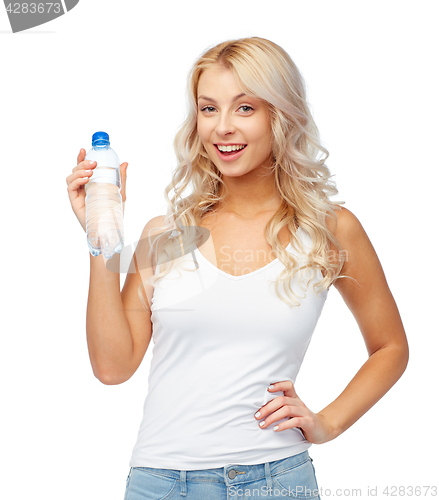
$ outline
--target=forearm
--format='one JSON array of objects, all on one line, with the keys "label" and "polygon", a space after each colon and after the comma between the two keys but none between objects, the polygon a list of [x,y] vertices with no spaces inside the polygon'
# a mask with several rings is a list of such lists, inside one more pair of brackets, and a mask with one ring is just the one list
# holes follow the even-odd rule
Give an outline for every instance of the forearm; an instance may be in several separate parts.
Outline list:
[{"label": "forearm", "polygon": [[319,412],[329,422],[332,429],[333,439],[340,435],[352,425],[383,397],[404,373],[408,360],[408,351],[402,348],[386,346],[373,353],[363,365],[342,393],[334,401]]},{"label": "forearm", "polygon": [[[117,378],[119,371],[132,358],[133,352],[133,342],[129,324],[123,306],[120,289],[120,274],[106,269],[106,259],[101,255],[94,257],[90,254],[90,282],[87,308],[86,327],[88,348],[91,363],[95,376],[104,383],[110,383]],[[112,268],[120,269],[120,254],[115,253],[111,260]]]}]

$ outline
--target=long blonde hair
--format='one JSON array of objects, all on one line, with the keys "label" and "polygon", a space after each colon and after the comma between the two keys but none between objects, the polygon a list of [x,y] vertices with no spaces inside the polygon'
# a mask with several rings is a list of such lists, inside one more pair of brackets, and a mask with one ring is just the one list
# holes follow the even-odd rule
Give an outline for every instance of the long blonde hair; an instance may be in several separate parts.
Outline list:
[{"label": "long blonde hair", "polygon": [[[214,210],[227,194],[227,187],[223,181],[221,173],[210,159],[197,133],[197,99],[198,83],[202,72],[214,65],[220,65],[232,71],[241,89],[247,94],[262,100],[268,105],[272,128],[273,164],[270,171],[274,176],[277,189],[282,201],[281,206],[266,225],[264,235],[275,254],[285,266],[276,280],[276,292],[280,299],[291,307],[300,305],[298,297],[290,287],[291,278],[298,272],[313,271],[310,280],[314,278],[316,269],[326,269],[326,276],[313,286],[314,292],[326,289],[339,277],[344,261],[344,254],[339,243],[326,226],[327,213],[336,221],[335,210],[341,210],[340,206],[328,198],[339,193],[325,163],[330,153],[320,144],[319,132],[311,114],[307,101],[304,81],[297,67],[285,50],[271,41],[256,36],[223,42],[209,49],[198,58],[188,75],[187,92],[189,103],[188,115],[176,134],[174,145],[178,165],[164,193],[168,207],[163,226],[153,229],[156,235],[150,238],[150,256],[155,265],[168,264],[164,269],[139,286],[139,296],[145,305],[140,287],[146,283],[153,285],[175,267],[176,258],[192,250],[202,242],[204,232],[198,226],[205,214]],[[305,265],[299,268],[296,259],[280,244],[278,233],[286,225],[290,231],[290,244],[305,256]],[[296,233],[298,225],[310,235],[312,243],[311,251],[306,253]],[[327,242],[331,240],[339,251],[335,260]],[[281,283],[288,299],[278,293]],[[183,193],[188,186],[192,189],[188,196],[183,197]],[[318,153],[323,153],[323,158],[317,159]],[[220,184],[225,188],[220,196]]]}]

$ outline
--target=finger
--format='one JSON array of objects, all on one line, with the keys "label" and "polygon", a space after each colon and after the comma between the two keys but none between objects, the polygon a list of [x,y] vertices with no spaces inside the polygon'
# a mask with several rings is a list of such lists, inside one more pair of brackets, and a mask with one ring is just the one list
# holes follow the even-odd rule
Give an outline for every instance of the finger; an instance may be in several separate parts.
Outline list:
[{"label": "finger", "polygon": [[92,175],[93,174],[93,170],[88,171],[83,169],[82,170],[78,170],[66,178],[67,185],[70,191],[73,191],[78,188],[79,185],[82,185],[81,181],[87,182]]},{"label": "finger", "polygon": [[284,396],[278,396],[267,403],[263,406],[255,413],[254,417],[259,420],[263,420],[271,414],[283,406],[289,404],[293,401],[291,398],[287,398]]},{"label": "finger", "polygon": [[129,163],[125,162],[120,165],[121,181],[121,194],[123,203],[125,203],[126,199],[126,189],[127,169],[128,164]]},{"label": "finger", "polygon": [[[259,426],[264,429],[284,418],[290,417],[290,419],[294,418],[303,417],[304,415],[302,409],[298,407],[293,405],[286,404],[269,415],[259,423]],[[283,423],[288,423],[287,421]]]},{"label": "finger", "polygon": [[294,387],[294,385],[291,380],[287,380],[283,381],[271,384],[267,389],[270,393],[275,392],[283,391],[285,393],[289,393],[285,395],[287,395],[290,397],[298,397]]},{"label": "finger", "polygon": [[286,396],[279,395],[267,403],[258,410],[254,415],[256,419],[261,421],[265,419],[274,412],[280,408],[284,406],[293,406],[296,408],[302,408],[302,401],[298,398],[294,398]]},{"label": "finger", "polygon": [[73,174],[81,170],[88,170],[93,169],[97,167],[97,165],[96,161],[93,161],[86,160],[82,161],[72,169],[72,172]]},{"label": "finger", "polygon": [[121,164],[120,167],[121,176],[126,179],[127,172],[127,168],[128,164],[129,163],[125,162]]},{"label": "finger", "polygon": [[82,186],[88,183],[90,179],[89,179],[88,175],[87,177],[78,176],[70,182],[68,182],[67,191],[68,189],[69,196],[77,191]]},{"label": "finger", "polygon": [[86,153],[85,149],[81,148],[79,153],[77,157],[77,164],[83,161],[86,155]]},{"label": "finger", "polygon": [[259,421],[259,426],[264,429],[268,427],[273,423],[278,421],[283,418],[290,416],[296,416],[291,413],[290,406],[286,405],[281,407],[276,411],[268,416],[260,422]]},{"label": "finger", "polygon": [[303,423],[301,423],[301,417],[293,417],[286,421],[278,423],[273,427],[274,432],[279,432],[283,431],[287,429],[298,428],[303,434],[304,432],[302,428]]}]

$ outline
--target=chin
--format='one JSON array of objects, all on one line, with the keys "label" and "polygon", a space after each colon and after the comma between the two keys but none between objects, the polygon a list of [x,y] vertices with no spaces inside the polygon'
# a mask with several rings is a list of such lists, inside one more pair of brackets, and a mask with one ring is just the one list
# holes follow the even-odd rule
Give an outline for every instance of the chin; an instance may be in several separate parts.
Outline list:
[{"label": "chin", "polygon": [[245,168],[237,168],[221,169],[217,168],[221,173],[223,176],[232,178],[239,177],[243,176],[249,173],[249,171],[246,171]]}]

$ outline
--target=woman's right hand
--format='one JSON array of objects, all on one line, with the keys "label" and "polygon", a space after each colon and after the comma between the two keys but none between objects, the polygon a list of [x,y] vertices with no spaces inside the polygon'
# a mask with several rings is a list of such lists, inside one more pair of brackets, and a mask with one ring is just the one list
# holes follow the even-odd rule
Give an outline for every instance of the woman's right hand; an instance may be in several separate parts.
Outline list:
[{"label": "woman's right hand", "polygon": [[[68,195],[74,212],[85,232],[86,229],[85,199],[86,195],[84,186],[89,182],[89,180],[93,173],[93,169],[97,167],[96,162],[83,161],[86,155],[86,151],[82,148],[77,158],[77,166],[73,168],[72,172],[73,173],[66,178]],[[120,164],[121,184],[121,194],[123,205],[123,207],[126,199],[126,172],[128,164],[127,162]]]}]

